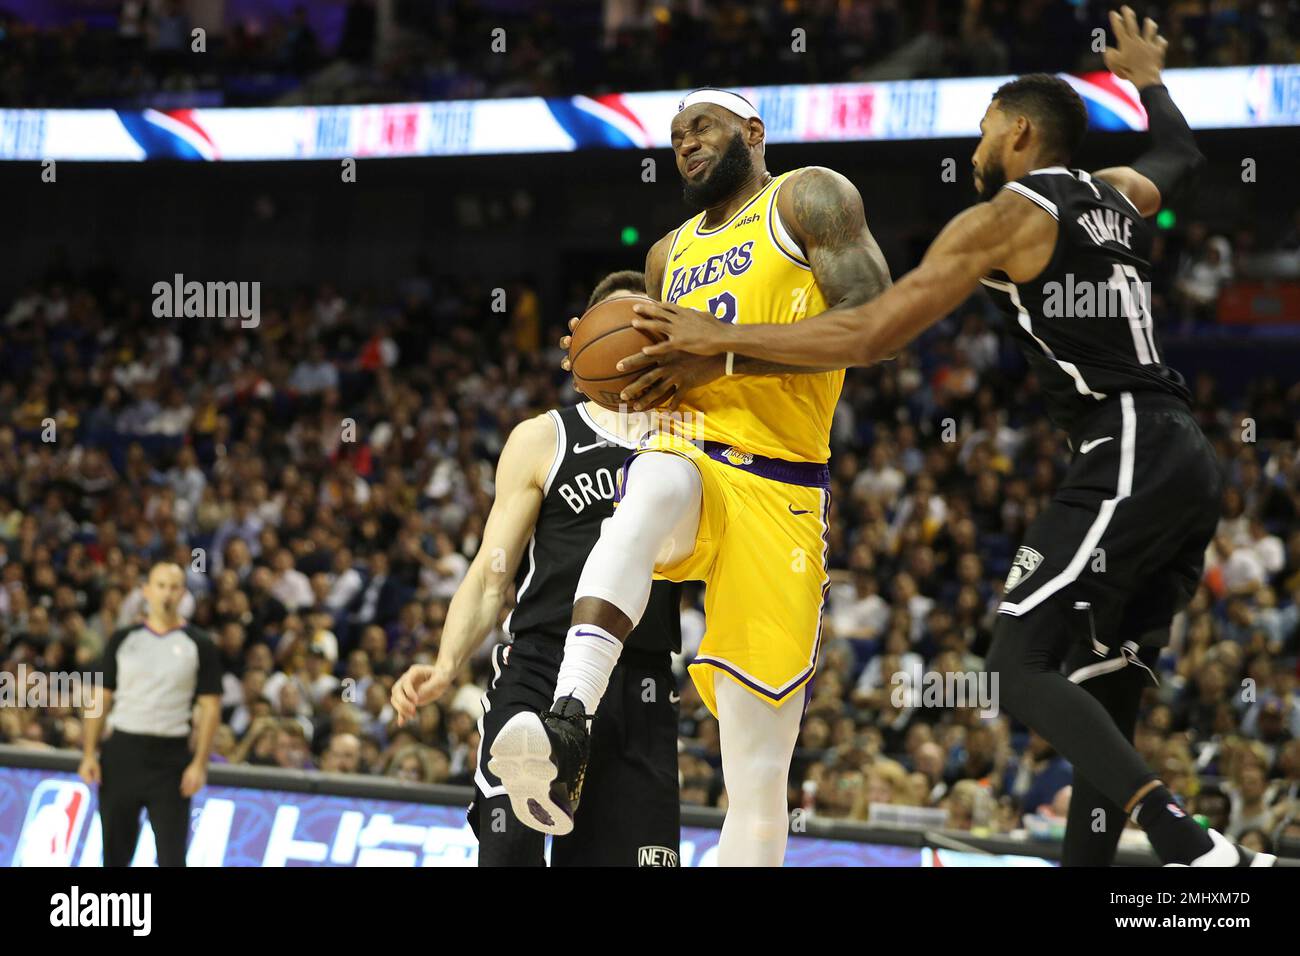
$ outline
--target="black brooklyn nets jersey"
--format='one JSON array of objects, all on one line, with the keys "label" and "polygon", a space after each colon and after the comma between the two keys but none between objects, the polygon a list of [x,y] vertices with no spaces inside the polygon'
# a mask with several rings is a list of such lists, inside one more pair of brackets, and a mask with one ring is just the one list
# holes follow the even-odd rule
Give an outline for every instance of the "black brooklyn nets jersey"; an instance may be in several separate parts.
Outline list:
[{"label": "black brooklyn nets jersey", "polygon": [[1015,284],[998,270],[980,280],[1007,317],[1009,330],[1020,343],[1041,384],[1050,417],[1067,431],[1100,402],[1126,391],[1166,393],[1191,402],[1183,376],[1164,364],[1150,309],[1149,257],[1152,238],[1150,227],[1127,197],[1109,184],[1081,170],[1052,167],[1036,170],[1004,186],[1040,206],[1058,221],[1057,241],[1050,262],[1033,281]]},{"label": "black brooklyn nets jersey", "polygon": [[[505,625],[512,637],[537,636],[563,640],[569,630],[574,596],[585,561],[600,535],[602,521],[613,514],[617,475],[635,446],[597,424],[582,404],[548,412],[557,429],[557,453],[544,486],[544,497],[534,532],[516,577],[516,606]],[[647,610],[625,645],[629,648],[656,651],[680,651],[679,585],[660,580],[653,584]]]}]

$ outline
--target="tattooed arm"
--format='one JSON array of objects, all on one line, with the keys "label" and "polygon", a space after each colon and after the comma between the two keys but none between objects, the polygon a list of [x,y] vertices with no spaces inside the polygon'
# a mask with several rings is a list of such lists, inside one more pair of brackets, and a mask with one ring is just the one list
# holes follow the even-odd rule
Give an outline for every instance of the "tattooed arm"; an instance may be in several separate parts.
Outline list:
[{"label": "tattooed arm", "polygon": [[[868,226],[859,191],[841,174],[821,166],[809,166],[783,182],[775,200],[777,212],[807,259],[829,311],[858,307],[877,297],[890,286],[889,267]],[[732,371],[748,375],[795,375],[802,372],[831,372],[849,365],[848,359],[828,359],[821,362],[796,365],[742,354],[737,350],[732,360]],[[632,321],[639,328],[665,333],[664,322],[689,320],[695,311],[663,302],[654,306],[635,306],[644,318]],[[650,363],[660,350],[651,345],[640,363]],[[793,330],[804,323],[800,322],[780,327]],[[705,312],[696,316],[705,326]],[[633,368],[633,359],[624,359],[624,363]],[[648,277],[652,266],[647,260],[646,273]]]},{"label": "tattooed arm", "polygon": [[979,287],[979,279],[995,269],[1006,273],[1012,281],[1026,281],[1042,271],[1055,240],[1056,221],[1037,205],[1006,189],[990,201],[977,204],[951,220],[928,250],[920,265],[872,302],[834,309],[797,323],[737,325],[709,321],[711,317],[688,310],[674,312],[656,303],[640,302],[633,307],[640,317],[632,324],[663,340],[642,350],[652,356],[660,350],[690,351],[702,355],[749,354],[766,361],[818,366],[837,361],[847,366],[869,365],[894,355],[915,337],[951,312]]},{"label": "tattooed arm", "polygon": [[823,167],[808,167],[795,174],[783,184],[777,198],[777,208],[784,223],[800,244],[829,310],[863,304],[883,292],[891,283],[888,266],[868,227],[860,193],[846,177]]},{"label": "tattooed arm", "polygon": [[[794,174],[779,188],[776,205],[782,221],[801,247],[829,310],[862,305],[882,292],[892,284],[888,266],[867,225],[863,203],[859,192],[845,176],[824,167],[807,167]],[[736,355],[732,370],[746,374],[781,374],[838,370],[843,364],[812,367],[792,366]]]},{"label": "tattooed arm", "polygon": [[[781,185],[775,203],[780,217],[806,258],[828,308],[846,308],[866,303],[891,285],[888,266],[868,227],[860,193],[844,176],[823,167],[808,167],[793,174]],[[622,393],[637,408],[652,407],[671,394],[675,406],[678,394],[695,385],[722,374],[724,357],[718,356],[716,365],[694,367],[688,380],[675,382],[687,368],[682,352],[630,356],[619,364],[621,370],[649,369]],[[732,373],[750,375],[779,375],[816,373],[844,369],[844,362],[811,366],[786,364],[738,354],[732,357]],[[646,261],[647,294],[658,299],[667,258],[675,233],[668,233],[652,247]],[[655,308],[675,313],[683,310],[678,306],[665,303]]]}]

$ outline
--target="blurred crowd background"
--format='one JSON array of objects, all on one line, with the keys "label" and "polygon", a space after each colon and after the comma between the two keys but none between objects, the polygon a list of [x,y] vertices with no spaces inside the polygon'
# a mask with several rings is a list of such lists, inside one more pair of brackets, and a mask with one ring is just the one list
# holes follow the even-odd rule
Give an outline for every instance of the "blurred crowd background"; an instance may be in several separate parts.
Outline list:
[{"label": "blurred crowd background", "polygon": [[[511,427],[523,418],[574,399],[554,345],[564,316],[580,313],[588,288],[575,280],[566,301],[546,310],[530,285],[511,284],[503,312],[492,312],[487,285],[444,275],[411,275],[397,295],[346,294],[327,282],[264,302],[261,323],[143,320],[151,306],[102,273],[61,270],[4,306],[0,341],[0,668],[92,669],[108,634],[142,614],[142,575],[153,561],[171,559],[188,569],[187,617],[214,634],[224,663],[223,721],[215,760],[395,776],[430,782],[470,783],[477,758],[477,721],[494,634],[445,700],[423,710],[417,726],[396,727],[388,687],[407,665],[435,655],[448,602],[476,551],[493,494],[493,463]],[[883,805],[940,808],[953,827],[1004,831],[1060,816],[1068,802],[1069,765],[1006,717],[982,721],[974,708],[933,709],[918,698],[924,675],[978,671],[989,642],[992,613],[1019,536],[1049,498],[1068,452],[1044,417],[1035,382],[977,297],[895,362],[850,373],[835,421],[831,552],[835,578],[827,609],[825,653],[791,775],[792,801],[819,815],[866,820]],[[1175,790],[1231,834],[1266,844],[1285,833],[1300,809],[1300,521],[1300,385],[1266,377],[1226,392],[1211,374],[1188,367],[1198,418],[1217,446],[1229,483],[1200,595],[1178,624],[1143,712],[1137,745]],[[725,806],[716,724],[683,678],[681,776],[685,802]],[[0,709],[0,740],[36,747],[78,747],[81,723],[73,712]],[[698,593],[688,589],[682,613],[688,661],[704,627]],[[1194,250],[1156,291],[1157,314],[1171,307]]]},{"label": "blurred crowd background", "polygon": [[[182,107],[315,102],[366,102],[610,92],[694,87],[939,77],[1103,68],[1090,40],[1110,5],[1102,0],[566,0],[538,4],[522,0],[56,0],[5,0],[0,9],[0,106]],[[1165,0],[1138,5],[1161,22],[1171,67],[1295,62],[1300,44],[1300,5],[1292,0]],[[204,30],[204,50],[195,55],[192,30]],[[504,30],[504,49],[493,44],[495,30]]]}]

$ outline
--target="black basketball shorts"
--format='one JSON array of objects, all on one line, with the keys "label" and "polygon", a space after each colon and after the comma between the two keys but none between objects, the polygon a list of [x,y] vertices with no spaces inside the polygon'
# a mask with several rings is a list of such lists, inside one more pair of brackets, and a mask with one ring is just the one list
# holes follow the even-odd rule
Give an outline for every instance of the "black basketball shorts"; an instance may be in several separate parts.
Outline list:
[{"label": "black basketball shorts", "polygon": [[1139,647],[1165,644],[1170,620],[1194,595],[1202,575],[1204,554],[1219,519],[1222,478],[1215,452],[1184,404],[1170,395],[1125,392],[1105,402],[1071,431],[1073,457],[1066,475],[1050,503],[1030,527],[1012,563],[999,609],[999,631],[1027,631],[1036,644],[1058,647],[1061,660],[1081,641],[1100,659],[1113,657],[1127,641]]},{"label": "black basketball shorts", "polygon": [[[591,752],[573,832],[553,840],[550,863],[555,866],[678,866],[680,838],[680,808],[677,747],[678,715],[676,684],[668,653],[625,649],[591,725]],[[516,820],[499,779],[486,768],[485,758],[499,729],[518,712],[548,710],[553,699],[564,644],[552,639],[519,635],[513,644],[493,648],[494,677],[485,699],[474,800],[469,809],[469,820],[479,839],[479,866],[544,866],[545,836]]]}]

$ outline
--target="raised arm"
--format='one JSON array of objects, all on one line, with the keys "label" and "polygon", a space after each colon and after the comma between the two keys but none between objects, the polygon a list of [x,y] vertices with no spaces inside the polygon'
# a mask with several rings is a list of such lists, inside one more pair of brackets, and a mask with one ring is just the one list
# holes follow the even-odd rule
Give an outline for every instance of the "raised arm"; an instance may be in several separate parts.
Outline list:
[{"label": "raised arm", "polygon": [[459,671],[496,623],[535,525],[544,495],[544,479],[558,451],[556,427],[547,415],[541,415],[523,422],[513,430],[500,454],[495,476],[495,498],[484,529],[481,545],[448,607],[436,664],[412,666],[395,684],[390,700],[402,721],[415,717],[416,708],[437,699],[448,689]]},{"label": "raised arm", "polygon": [[1148,17],[1139,30],[1135,13],[1127,6],[1109,15],[1117,46],[1106,50],[1104,56],[1107,67],[1116,75],[1133,83],[1137,88],[1148,117],[1149,148],[1130,166],[1098,170],[1095,175],[1108,182],[1127,196],[1143,217],[1153,216],[1159,209],[1163,198],[1172,195],[1204,167],[1205,159],[1198,149],[1187,122],[1172,100],[1161,78],[1167,41],[1159,34],[1156,22]]},{"label": "raised arm", "polygon": [[994,270],[1003,270],[1014,279],[1030,279],[1045,263],[1055,237],[1056,223],[1050,216],[1016,193],[1003,190],[991,201],[977,205],[954,218],[937,237],[919,266],[874,300],[858,306],[836,309],[792,325],[732,325],[701,320],[692,313],[666,318],[645,313],[633,324],[666,337],[663,343],[645,349],[652,354],[659,349],[678,349],[706,355],[732,352],[765,361],[802,366],[865,366],[892,356],[924,330],[952,311],[978,287],[979,279]]}]

